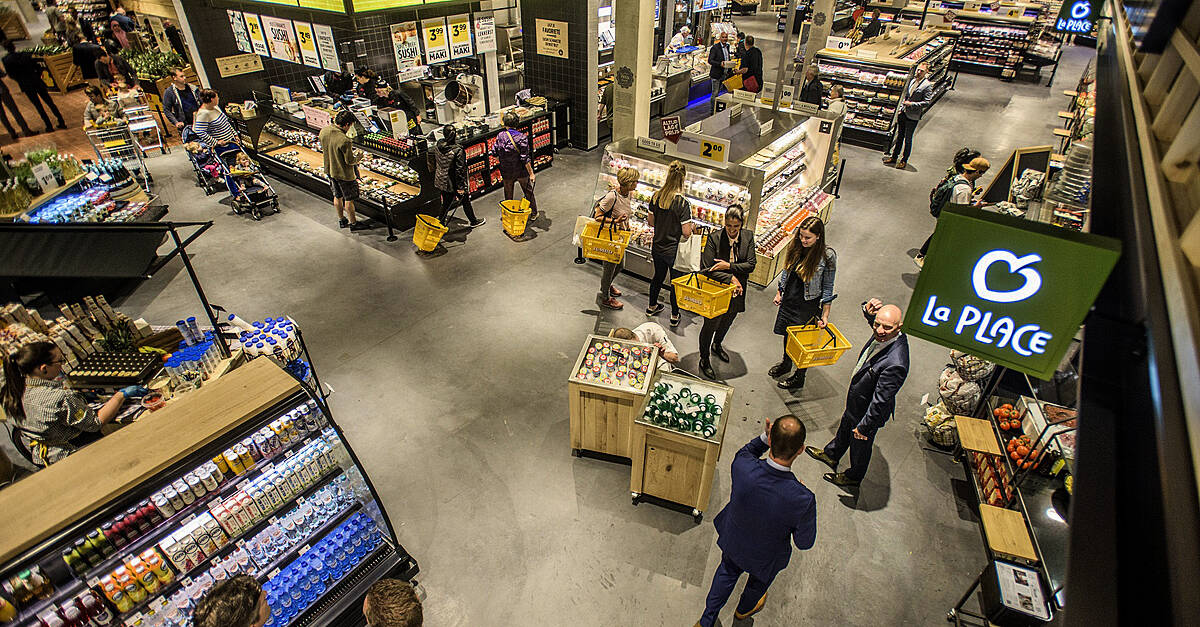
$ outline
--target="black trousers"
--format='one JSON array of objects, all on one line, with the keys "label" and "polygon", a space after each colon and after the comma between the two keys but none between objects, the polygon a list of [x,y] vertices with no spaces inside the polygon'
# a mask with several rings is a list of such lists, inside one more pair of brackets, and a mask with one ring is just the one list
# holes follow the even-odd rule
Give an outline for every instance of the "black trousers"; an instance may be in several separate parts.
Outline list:
[{"label": "black trousers", "polygon": [[906,162],[911,155],[913,138],[918,121],[909,119],[906,115],[900,114],[895,142],[890,153],[891,158]]},{"label": "black trousers", "polygon": [[465,193],[451,192],[441,191],[442,214],[439,219],[445,225],[446,221],[455,199],[459,200],[470,223],[474,224],[477,220],[470,201],[469,194]]},{"label": "black trousers", "polygon": [[11,92],[6,90],[0,93],[0,120],[8,132],[14,139],[17,138],[17,133],[4,110],[6,108],[10,111],[20,129],[28,135],[33,134],[12,97]]},{"label": "black trousers", "polygon": [[845,412],[835,436],[824,448],[824,452],[835,460],[839,460],[848,450],[850,454],[850,466],[845,472],[846,477],[855,481],[860,481],[865,477],[871,456],[873,447],[874,432],[865,441],[854,437],[853,430],[859,422],[859,418]]},{"label": "black trousers", "polygon": [[[669,257],[652,254],[654,273],[649,286],[649,307],[657,307],[659,292],[664,286],[667,277],[676,278],[682,274],[673,268],[675,260],[673,255]],[[665,286],[670,293],[671,310],[673,315],[680,315],[680,311],[677,303],[675,290],[673,285]]]},{"label": "black trousers", "polygon": [[53,101],[45,85],[39,82],[33,84],[21,86],[22,91],[30,101],[49,130],[53,125],[42,104],[43,100],[57,119],[59,124],[65,126],[65,122],[61,113]]},{"label": "black trousers", "polygon": [[734,311],[728,311],[723,314],[714,318],[706,319],[701,329],[699,341],[700,361],[704,363],[709,362],[711,345],[720,346],[738,313]]},{"label": "black trousers", "polygon": [[929,246],[931,242],[932,234],[925,240],[919,251],[919,256],[923,257],[927,254]]}]

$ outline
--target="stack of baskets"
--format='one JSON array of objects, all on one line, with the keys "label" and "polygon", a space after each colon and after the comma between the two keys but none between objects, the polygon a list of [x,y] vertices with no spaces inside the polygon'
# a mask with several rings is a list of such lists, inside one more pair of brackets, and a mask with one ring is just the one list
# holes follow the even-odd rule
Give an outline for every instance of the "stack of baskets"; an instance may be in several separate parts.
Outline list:
[{"label": "stack of baskets", "polygon": [[958,443],[957,429],[954,418],[955,415],[972,415],[979,405],[983,392],[982,383],[994,372],[995,364],[974,356],[953,349],[950,354],[952,363],[942,372],[939,381],[939,402],[928,409],[923,422],[926,428],[929,441],[936,446],[946,449],[953,449]]}]

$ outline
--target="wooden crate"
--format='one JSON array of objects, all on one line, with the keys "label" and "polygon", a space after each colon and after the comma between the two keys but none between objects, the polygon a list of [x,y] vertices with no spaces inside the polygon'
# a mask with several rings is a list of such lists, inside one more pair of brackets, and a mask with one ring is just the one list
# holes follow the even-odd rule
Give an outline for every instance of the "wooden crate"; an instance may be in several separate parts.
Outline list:
[{"label": "wooden crate", "polygon": [[9,11],[0,15],[0,28],[7,39],[14,41],[28,39],[30,35],[25,23],[11,8]]},{"label": "wooden crate", "polygon": [[770,285],[779,275],[783,270],[786,257],[792,244],[790,239],[774,256],[770,257],[756,252],[757,258],[755,269],[748,278],[751,283],[764,287]]},{"label": "wooden crate", "polygon": [[570,406],[570,443],[573,453],[584,450],[630,458],[634,412],[638,407],[641,396],[570,382],[567,387]]},{"label": "wooden crate", "polygon": [[86,84],[81,71],[74,63],[72,52],[69,51],[51,55],[39,55],[46,67],[52,83],[48,87],[55,89],[61,94],[66,94],[71,88]]}]

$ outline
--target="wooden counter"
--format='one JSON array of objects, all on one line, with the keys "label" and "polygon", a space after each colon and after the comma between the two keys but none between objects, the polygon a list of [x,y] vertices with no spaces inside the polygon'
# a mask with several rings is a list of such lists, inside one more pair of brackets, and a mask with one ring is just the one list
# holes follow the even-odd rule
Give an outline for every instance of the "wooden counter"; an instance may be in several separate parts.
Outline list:
[{"label": "wooden counter", "polygon": [[[933,28],[919,29],[915,26],[899,25],[895,30],[891,31],[890,38],[885,40],[880,36],[867,43],[860,44],[847,51],[840,51],[826,47],[818,52],[821,56],[833,59],[842,59],[867,62],[908,70],[918,62],[904,59],[903,57],[937,37],[943,35],[942,31]],[[902,37],[918,34],[909,44],[901,45]],[[875,54],[875,58],[868,58],[871,53]]]},{"label": "wooden counter", "polygon": [[297,381],[268,359],[256,359],[113,434],[0,491],[0,564],[8,562],[41,541],[99,509],[124,492],[147,481],[200,448],[207,445],[301,389]]},{"label": "wooden counter", "polygon": [[1024,517],[1021,512],[997,507],[982,503],[979,506],[980,518],[989,547],[995,552],[1005,556],[1019,558],[1035,565],[1038,560]]}]

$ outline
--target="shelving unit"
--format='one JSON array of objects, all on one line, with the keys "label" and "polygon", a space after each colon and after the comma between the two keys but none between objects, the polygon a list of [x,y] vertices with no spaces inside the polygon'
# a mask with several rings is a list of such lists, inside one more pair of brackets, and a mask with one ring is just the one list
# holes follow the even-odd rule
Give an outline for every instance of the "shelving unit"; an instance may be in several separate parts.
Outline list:
[{"label": "shelving unit", "polygon": [[995,75],[1005,79],[1015,78],[1018,69],[1024,61],[1024,56],[1029,47],[1035,21],[1033,17],[1008,17],[968,12],[956,15],[953,27],[960,32],[960,43],[952,58],[952,67],[957,71],[965,71],[978,74]]},{"label": "shelving unit", "polygon": [[[502,128],[477,133],[464,137],[460,135],[458,141],[466,153],[469,180],[468,193],[473,200],[502,186],[498,160],[489,154],[497,138],[503,132]],[[531,115],[522,116],[517,130],[529,137],[533,154],[532,163],[535,173],[552,166],[554,149],[549,112],[539,112]]]}]

